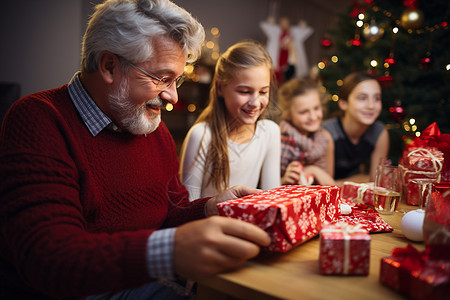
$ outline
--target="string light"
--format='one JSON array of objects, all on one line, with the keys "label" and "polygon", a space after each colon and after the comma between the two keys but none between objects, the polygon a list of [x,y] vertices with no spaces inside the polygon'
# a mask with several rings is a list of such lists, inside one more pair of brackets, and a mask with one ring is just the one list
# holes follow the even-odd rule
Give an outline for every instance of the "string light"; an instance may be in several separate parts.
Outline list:
[{"label": "string light", "polygon": [[166,111],[172,111],[173,109],[173,105],[170,103],[168,103],[165,108]]},{"label": "string light", "polygon": [[375,68],[376,66],[377,68],[378,62],[376,60],[371,60],[370,65]]},{"label": "string light", "polygon": [[195,112],[196,110],[196,105],[194,104],[189,104],[187,108],[188,111],[191,112]]},{"label": "string light", "polygon": [[338,62],[338,57],[335,55],[331,57],[331,61],[334,63]]},{"label": "string light", "polygon": [[323,62],[319,62],[318,65],[319,70],[320,69],[324,69],[325,67],[325,63]]}]

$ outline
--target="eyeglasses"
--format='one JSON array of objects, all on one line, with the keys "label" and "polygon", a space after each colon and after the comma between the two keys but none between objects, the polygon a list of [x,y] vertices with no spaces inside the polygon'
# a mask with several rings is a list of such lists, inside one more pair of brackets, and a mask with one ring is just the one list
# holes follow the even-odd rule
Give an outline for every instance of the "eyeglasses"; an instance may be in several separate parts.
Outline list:
[{"label": "eyeglasses", "polygon": [[185,78],[184,74],[183,74],[176,78],[175,79],[169,76],[164,76],[160,78],[148,72],[132,63],[128,61],[127,61],[131,66],[140,71],[151,78],[155,80],[157,80],[156,87],[158,89],[162,91],[168,89],[175,81],[176,87],[177,88],[179,88],[182,84],[183,83]]}]

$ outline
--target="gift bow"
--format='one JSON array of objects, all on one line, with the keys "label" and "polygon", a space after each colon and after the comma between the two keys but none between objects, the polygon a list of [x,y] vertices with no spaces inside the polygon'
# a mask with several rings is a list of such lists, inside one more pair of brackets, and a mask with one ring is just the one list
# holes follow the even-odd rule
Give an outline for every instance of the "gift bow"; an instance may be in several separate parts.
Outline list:
[{"label": "gift bow", "polygon": [[405,267],[409,270],[420,269],[424,261],[428,259],[428,258],[425,252],[421,252],[419,251],[414,247],[410,244],[405,248],[396,248],[392,251],[391,256],[403,259],[403,263]]},{"label": "gift bow", "polygon": [[362,224],[351,225],[347,223],[343,222],[339,222],[334,224],[334,227],[330,228],[325,228],[320,231],[323,232],[338,232],[343,234],[344,238],[344,257],[343,270],[343,274],[348,274],[350,262],[350,238],[351,234],[358,232],[367,232],[368,231],[362,228]]},{"label": "gift bow", "polygon": [[426,158],[430,158],[436,171],[436,172],[440,172],[442,169],[442,163],[438,157],[436,157],[435,153],[429,149],[425,148],[420,148],[410,151],[407,156],[411,159],[412,163],[410,164],[414,164],[419,160],[424,157]]}]

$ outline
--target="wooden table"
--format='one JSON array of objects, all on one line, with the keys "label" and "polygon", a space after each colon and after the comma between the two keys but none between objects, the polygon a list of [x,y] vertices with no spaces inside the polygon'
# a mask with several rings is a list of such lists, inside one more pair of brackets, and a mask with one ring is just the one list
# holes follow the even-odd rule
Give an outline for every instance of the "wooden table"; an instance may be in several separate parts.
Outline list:
[{"label": "wooden table", "polygon": [[263,252],[256,258],[249,261],[240,269],[198,281],[198,291],[197,296],[199,300],[208,299],[306,299],[405,299],[399,294],[379,282],[380,258],[388,256],[395,247],[405,247],[410,243],[419,250],[424,250],[424,244],[412,242],[406,239],[400,230],[400,223],[405,212],[418,208],[400,203],[399,210],[392,215],[381,215],[385,221],[393,227],[395,231],[388,233],[371,233],[371,246],[370,271],[369,276],[321,275],[318,262],[319,250],[319,237],[300,245],[286,253],[277,253]]}]

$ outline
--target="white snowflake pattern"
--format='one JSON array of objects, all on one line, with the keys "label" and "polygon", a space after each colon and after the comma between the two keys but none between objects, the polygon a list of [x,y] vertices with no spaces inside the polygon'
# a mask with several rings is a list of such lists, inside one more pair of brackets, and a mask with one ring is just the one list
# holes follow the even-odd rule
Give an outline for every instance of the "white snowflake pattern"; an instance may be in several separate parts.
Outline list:
[{"label": "white snowflake pattern", "polygon": [[317,220],[316,213],[312,210],[310,210],[309,213],[309,219],[308,217],[311,227],[315,228],[317,225]]},{"label": "white snowflake pattern", "polygon": [[289,217],[285,224],[286,231],[292,242],[295,243],[296,241],[296,236],[297,228],[295,223],[292,217]]},{"label": "white snowflake pattern", "polygon": [[329,221],[333,221],[336,214],[336,210],[334,205],[330,204],[328,207],[328,219]]},{"label": "white snowflake pattern", "polygon": [[320,221],[323,223],[325,221],[326,215],[326,207],[325,205],[321,205],[320,208]]},{"label": "white snowflake pattern", "polygon": [[298,223],[300,228],[303,233],[305,233],[310,225],[309,223],[308,214],[307,216],[306,212],[303,212],[299,219]]}]

